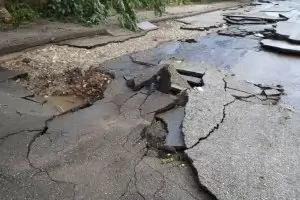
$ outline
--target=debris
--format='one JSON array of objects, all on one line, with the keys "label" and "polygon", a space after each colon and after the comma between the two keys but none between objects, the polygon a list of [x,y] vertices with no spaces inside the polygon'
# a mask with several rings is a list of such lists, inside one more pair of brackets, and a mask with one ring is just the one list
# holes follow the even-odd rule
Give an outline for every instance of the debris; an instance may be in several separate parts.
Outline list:
[{"label": "debris", "polygon": [[185,79],[191,86],[192,87],[196,87],[203,86],[203,82],[202,78],[194,77],[192,76],[182,75],[180,76],[184,78],[182,79]]},{"label": "debris", "polygon": [[262,93],[262,89],[253,84],[246,81],[239,81],[232,77],[228,77],[224,78],[224,80],[226,83],[226,89],[229,89],[238,91],[243,92],[248,94],[248,96],[251,95],[260,95]]},{"label": "debris", "polygon": [[32,60],[33,59],[29,58],[26,57],[22,59],[22,63],[23,62],[27,64],[31,62]]},{"label": "debris", "polygon": [[145,31],[149,31],[158,29],[158,28],[157,26],[153,24],[148,21],[144,21],[146,22],[141,22],[136,25],[141,29]]},{"label": "debris", "polygon": [[261,24],[272,23],[280,21],[285,21],[288,19],[283,17],[270,16],[266,14],[261,12],[256,12],[258,13],[254,13],[236,14],[224,14],[224,20],[231,24]]},{"label": "debris", "polygon": [[190,62],[185,61],[178,63],[174,63],[174,65],[173,65],[179,73],[183,75],[195,77],[202,78],[204,75],[206,70],[207,70],[206,66],[207,67],[205,63],[195,62]]},{"label": "debris", "polygon": [[197,40],[193,39],[187,39],[183,40],[178,40],[182,42],[193,43],[197,43]]},{"label": "debris", "polygon": [[157,149],[161,149],[164,144],[167,135],[167,131],[164,128],[164,126],[162,122],[160,121],[154,120],[149,127],[146,128],[145,132],[145,136],[147,141],[151,147]]},{"label": "debris", "polygon": [[172,90],[179,90],[179,92],[191,88],[187,81],[182,77],[180,75],[173,66],[171,63],[170,65],[165,67],[160,70],[159,75],[158,86],[158,90],[165,93],[169,93],[171,89]]},{"label": "debris", "polygon": [[158,78],[159,71],[164,67],[166,67],[166,65],[159,65],[151,67],[150,67],[136,72],[130,75],[132,76],[128,77],[125,77],[126,81],[127,81],[127,85],[135,91],[139,90],[143,87],[145,86],[149,86],[152,83],[156,83]]},{"label": "debris", "polygon": [[83,72],[78,68],[73,68],[75,69],[67,70],[62,74],[57,75],[49,74],[42,74],[34,78],[34,80],[31,80],[32,85],[27,85],[27,87],[34,91],[35,94],[39,94],[42,96],[48,95],[49,96],[59,96],[72,95],[80,97],[84,97],[86,101],[92,102],[101,99],[103,96],[103,92],[108,84],[110,83],[111,77],[105,74],[99,72],[91,71],[91,70]]},{"label": "debris", "polygon": [[270,96],[279,96],[283,93],[282,92],[275,89],[267,89],[269,90],[264,90],[265,95]]}]

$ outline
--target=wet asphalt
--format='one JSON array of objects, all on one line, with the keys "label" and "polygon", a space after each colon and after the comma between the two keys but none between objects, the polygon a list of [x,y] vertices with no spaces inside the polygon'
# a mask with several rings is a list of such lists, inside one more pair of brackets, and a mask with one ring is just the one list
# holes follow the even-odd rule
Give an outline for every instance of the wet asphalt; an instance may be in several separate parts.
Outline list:
[{"label": "wet asphalt", "polygon": [[294,109],[298,112],[300,112],[300,57],[292,55],[266,51],[260,47],[260,40],[251,38],[225,36],[214,34],[202,36],[193,40],[170,42],[153,49],[138,54],[144,54],[138,57],[145,62],[151,64],[155,64],[164,59],[171,58],[189,61],[204,62],[221,69],[226,69],[232,71],[238,79],[248,81],[252,83],[268,85],[272,86],[281,85],[285,90],[285,94],[279,103]]}]

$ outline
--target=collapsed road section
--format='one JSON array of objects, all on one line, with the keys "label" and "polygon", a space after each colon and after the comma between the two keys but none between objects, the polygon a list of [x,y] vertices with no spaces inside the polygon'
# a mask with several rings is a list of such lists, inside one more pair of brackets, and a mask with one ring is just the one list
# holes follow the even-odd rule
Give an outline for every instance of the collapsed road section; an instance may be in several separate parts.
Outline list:
[{"label": "collapsed road section", "polygon": [[[136,64],[130,58],[131,66],[130,71],[121,70],[125,66],[123,61],[117,65],[115,59],[96,69],[116,77],[104,92],[104,98],[85,108],[80,108],[55,117],[52,112],[46,116],[45,111],[19,110],[31,104],[46,106],[19,97],[9,90],[0,92],[9,100],[1,113],[3,119],[11,119],[10,123],[1,126],[1,194],[8,198],[12,195],[19,198],[42,198],[48,195],[53,195],[53,199],[212,199],[255,199],[262,196],[268,199],[278,199],[287,195],[291,199],[297,199],[297,176],[299,156],[296,150],[299,146],[298,134],[300,129],[297,123],[298,115],[276,104],[285,90],[279,86],[255,85],[248,82],[236,80],[234,75],[228,71],[220,70],[205,63],[183,61],[171,59],[160,60],[159,65]],[[185,156],[179,153],[185,154],[197,173],[197,180],[185,161]],[[13,125],[16,120],[25,120],[25,125],[31,122],[30,129],[22,124]],[[16,99],[20,108],[13,108],[12,99]],[[9,79],[2,83],[10,83]]]},{"label": "collapsed road section", "polygon": [[[90,73],[99,74],[99,78],[105,78],[105,84],[109,83],[104,92],[96,93],[101,99],[58,115],[53,107],[19,85],[17,81],[23,75],[3,69],[0,70],[0,187],[1,199],[187,199],[220,199],[224,200],[253,199],[299,199],[299,159],[300,134],[299,113],[282,105],[288,96],[297,100],[297,73],[286,73],[287,69],[297,70],[299,59],[270,53],[261,50],[258,39],[228,37],[213,34],[205,37],[167,43],[156,48],[123,56],[92,67]],[[244,32],[250,30],[252,37],[255,32],[248,27],[238,27]],[[231,21],[239,21],[240,17],[226,16]],[[273,76],[274,69],[279,70],[281,76]],[[262,34],[269,35],[269,30],[263,29]],[[260,17],[259,22],[266,20]]]}]

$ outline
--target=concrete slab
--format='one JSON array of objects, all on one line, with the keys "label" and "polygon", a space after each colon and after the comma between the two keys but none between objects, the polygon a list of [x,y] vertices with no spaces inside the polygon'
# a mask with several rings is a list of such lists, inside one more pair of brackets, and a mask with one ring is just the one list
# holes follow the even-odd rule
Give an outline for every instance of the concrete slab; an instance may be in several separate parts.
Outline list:
[{"label": "concrete slab", "polygon": [[199,62],[195,62],[183,61],[182,62],[178,62],[174,63],[174,66],[179,73],[183,75],[191,76],[195,77],[202,78],[207,70],[207,64]]},{"label": "concrete slab", "polygon": [[214,194],[217,199],[231,200],[236,199],[283,199],[281,198],[296,199],[299,197],[299,184],[298,180],[299,172],[299,154],[298,154],[300,142],[299,137],[300,126],[298,122],[300,120],[298,115],[287,110],[276,106],[267,106],[237,101],[226,107],[226,116],[223,122],[208,138],[201,140],[199,144],[192,148],[186,151],[198,173],[199,180],[208,190]]},{"label": "concrete slab", "polygon": [[283,93],[282,92],[275,89],[267,89],[269,90],[264,90],[265,95],[270,96],[279,96]]},{"label": "concrete slab", "polygon": [[181,22],[187,24],[197,24],[200,26],[205,27],[209,26],[207,27],[215,25],[216,23],[220,23],[224,22],[223,19],[222,14],[225,12],[220,10],[221,11],[217,11],[203,14],[190,17],[189,17],[178,19],[175,21]]},{"label": "concrete slab", "polygon": [[110,43],[114,43],[123,42],[127,40],[140,37],[145,35],[145,33],[143,32],[134,33],[132,32],[131,34],[118,36],[108,35],[97,35],[90,37],[83,37],[78,39],[68,40],[64,41],[59,43],[59,45],[67,45],[73,47],[84,48],[89,49],[101,46],[103,46]]},{"label": "concrete slab", "polygon": [[178,19],[177,21],[187,24],[180,27],[183,29],[193,30],[198,29],[196,30],[202,29],[206,29],[213,28],[221,26],[224,22],[222,14],[225,12],[223,11],[217,11],[209,13],[208,13],[196,16],[186,18]]},{"label": "concrete slab", "polygon": [[153,24],[148,21],[146,21],[144,22],[137,23],[138,28],[142,29],[140,30],[148,31],[155,30],[159,28],[157,26]]}]

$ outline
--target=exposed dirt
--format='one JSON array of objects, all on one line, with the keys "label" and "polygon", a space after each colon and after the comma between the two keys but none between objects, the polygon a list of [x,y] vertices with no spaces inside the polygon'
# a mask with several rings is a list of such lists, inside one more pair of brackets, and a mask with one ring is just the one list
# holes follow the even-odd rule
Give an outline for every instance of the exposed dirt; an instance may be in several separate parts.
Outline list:
[{"label": "exposed dirt", "polygon": [[89,71],[82,71],[78,68],[74,68],[69,70],[65,70],[63,73],[57,74],[53,74],[49,73],[49,74],[44,73],[34,77],[29,77],[29,79],[22,82],[30,89],[30,90],[37,94],[43,95],[44,96],[48,96],[52,95],[57,96],[74,95],[79,97],[83,97],[87,101],[92,102],[102,98],[103,91],[107,88],[105,87],[111,82],[111,77],[107,75],[101,73],[88,70]]}]

